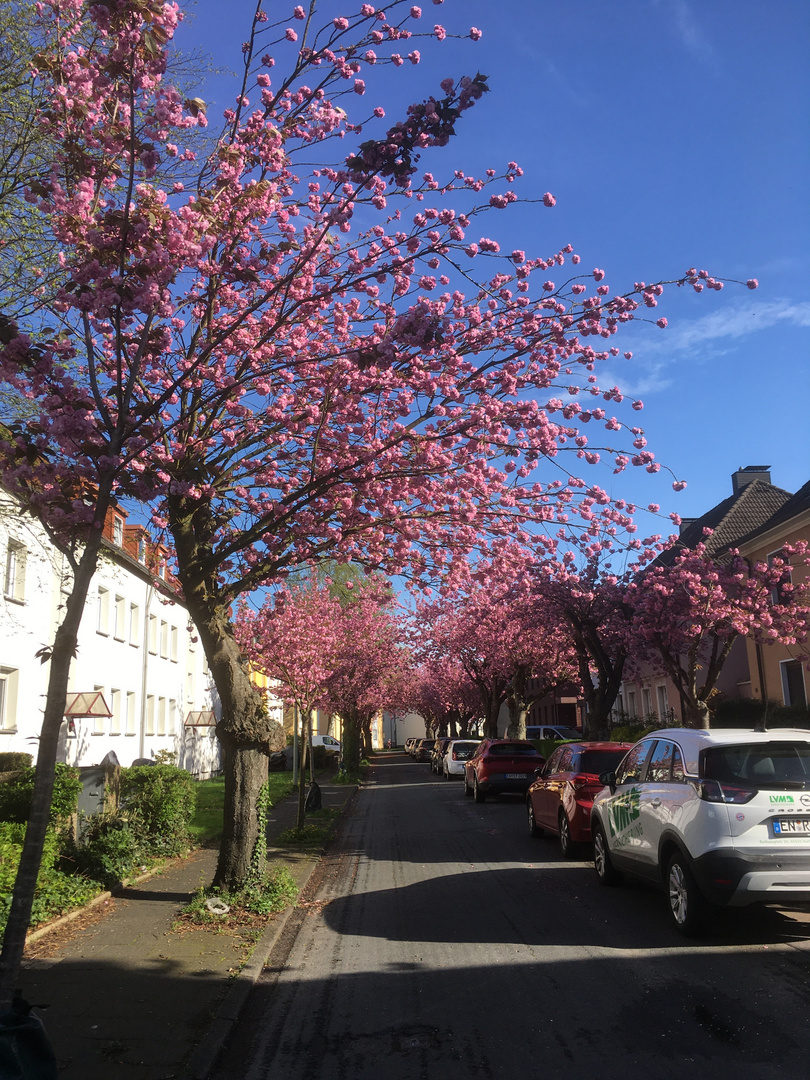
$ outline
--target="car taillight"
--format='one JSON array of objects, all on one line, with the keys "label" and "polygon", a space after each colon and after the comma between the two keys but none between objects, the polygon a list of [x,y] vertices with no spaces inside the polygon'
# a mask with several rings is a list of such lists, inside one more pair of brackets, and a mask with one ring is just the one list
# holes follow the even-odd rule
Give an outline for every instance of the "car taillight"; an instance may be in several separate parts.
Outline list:
[{"label": "car taillight", "polygon": [[754,797],[757,790],[719,782],[715,780],[703,780],[698,783],[697,787],[700,798],[709,802],[739,804],[746,803]]},{"label": "car taillight", "polygon": [[601,789],[602,786],[599,781],[597,776],[588,774],[579,774],[572,777],[570,781],[576,792],[584,788],[589,787],[597,788]]}]

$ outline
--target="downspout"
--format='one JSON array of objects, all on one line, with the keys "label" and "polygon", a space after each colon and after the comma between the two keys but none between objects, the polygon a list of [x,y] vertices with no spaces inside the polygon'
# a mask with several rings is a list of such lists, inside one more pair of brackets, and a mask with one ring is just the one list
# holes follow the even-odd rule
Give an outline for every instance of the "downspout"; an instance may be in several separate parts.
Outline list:
[{"label": "downspout", "polygon": [[144,616],[142,662],[141,697],[139,743],[139,758],[145,757],[145,730],[146,708],[146,694],[148,678],[148,661],[149,653],[148,649],[149,627],[149,610],[154,592],[153,586],[150,582],[147,586],[147,595]]}]

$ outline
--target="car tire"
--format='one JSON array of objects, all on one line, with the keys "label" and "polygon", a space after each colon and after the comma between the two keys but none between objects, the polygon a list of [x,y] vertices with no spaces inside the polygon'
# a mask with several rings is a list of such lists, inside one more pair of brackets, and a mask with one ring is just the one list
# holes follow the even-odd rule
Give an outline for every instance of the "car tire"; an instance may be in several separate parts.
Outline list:
[{"label": "car tire", "polygon": [[538,838],[544,836],[544,830],[539,826],[537,824],[534,813],[533,806],[529,798],[526,802],[527,812],[528,829],[530,837]]},{"label": "car tire", "polygon": [[706,930],[709,922],[710,906],[698,887],[688,861],[680,852],[675,852],[669,860],[665,884],[669,913],[677,930],[686,937],[701,936]]},{"label": "car tire", "polygon": [[486,794],[480,787],[476,776],[473,783],[473,791],[474,801],[477,803],[484,803],[486,800]]},{"label": "car tire", "polygon": [[592,836],[594,853],[594,865],[600,885],[613,886],[621,880],[621,875],[615,868],[611,860],[606,837],[602,828],[598,823],[594,822],[592,826]]},{"label": "car tire", "polygon": [[564,859],[572,859],[576,857],[579,845],[574,842],[571,835],[570,823],[565,812],[561,810],[558,817],[558,832],[560,848]]},{"label": "car tire", "polygon": [[464,796],[472,796],[472,791],[468,783],[466,771],[465,769],[464,778]]}]

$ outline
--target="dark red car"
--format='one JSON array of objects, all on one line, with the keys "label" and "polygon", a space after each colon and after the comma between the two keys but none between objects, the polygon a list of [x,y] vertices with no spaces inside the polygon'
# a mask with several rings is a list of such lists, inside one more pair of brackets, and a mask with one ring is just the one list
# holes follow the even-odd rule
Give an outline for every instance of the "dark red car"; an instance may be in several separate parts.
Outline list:
[{"label": "dark red car", "polygon": [[477,748],[472,758],[465,762],[464,781],[465,795],[473,795],[476,802],[484,802],[488,794],[525,792],[535,777],[536,772],[544,764],[544,759],[530,741],[506,739],[484,739]]},{"label": "dark red car", "polygon": [[554,750],[539,775],[529,787],[526,798],[529,831],[532,836],[540,836],[547,832],[558,836],[563,855],[568,859],[575,856],[578,844],[591,841],[590,824],[591,808],[594,795],[603,788],[598,775],[615,770],[633,744],[609,742],[578,742],[563,745]]}]

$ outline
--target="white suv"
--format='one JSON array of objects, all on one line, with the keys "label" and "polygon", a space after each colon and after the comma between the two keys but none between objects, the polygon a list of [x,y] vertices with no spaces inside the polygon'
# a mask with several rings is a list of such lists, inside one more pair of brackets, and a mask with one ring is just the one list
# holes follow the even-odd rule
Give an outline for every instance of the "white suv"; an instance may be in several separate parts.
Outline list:
[{"label": "white suv", "polygon": [[595,869],[602,884],[612,885],[624,871],[664,886],[676,927],[687,936],[701,932],[714,905],[743,906],[759,902],[810,903],[810,731],[781,729],[769,731],[666,729],[648,735],[630,750],[615,772],[600,777],[607,786],[594,798],[591,823]]}]

